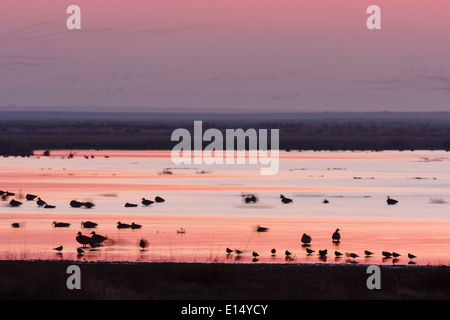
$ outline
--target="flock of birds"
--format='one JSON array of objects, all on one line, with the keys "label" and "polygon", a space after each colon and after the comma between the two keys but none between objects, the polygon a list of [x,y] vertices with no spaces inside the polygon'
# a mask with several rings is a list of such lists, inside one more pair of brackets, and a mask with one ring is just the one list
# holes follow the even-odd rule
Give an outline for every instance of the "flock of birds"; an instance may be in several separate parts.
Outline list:
[{"label": "flock of birds", "polygon": [[[92,248],[100,247],[109,237],[98,234],[94,231],[91,231],[91,236],[83,235],[82,232],[78,232],[75,239],[82,247],[76,249],[79,257],[83,255],[88,245]],[[55,208],[55,206],[49,204],[36,195],[28,194],[24,198],[28,201],[36,201],[36,206],[48,209],[49,208]],[[85,208],[90,209],[96,205],[91,202],[81,202],[73,199],[69,204],[73,208]],[[141,229],[142,225],[132,222],[131,224],[119,222],[116,224],[117,229]],[[142,197],[141,204],[144,206],[149,206],[154,203],[162,203],[166,200],[160,196],[156,196],[153,201]],[[92,229],[97,228],[98,224],[91,221],[81,221],[81,227],[87,229]],[[71,226],[71,223],[53,221],[51,225],[55,228],[67,228]],[[4,201],[9,197],[15,196],[15,193],[0,190],[0,195]],[[143,251],[148,247],[149,243],[146,239],[140,239],[139,246]],[[17,207],[23,204],[21,201],[13,199],[9,203],[11,207]],[[64,250],[63,245],[61,245],[52,249],[60,253]],[[126,202],[125,207],[136,207],[139,205],[135,203],[130,203]],[[22,224],[15,222],[11,224],[12,228],[20,228]],[[181,233],[185,233],[185,229],[181,229]],[[179,229],[176,233],[180,233]]]},{"label": "flock of birds", "polygon": [[[312,238],[308,235],[304,233],[301,238],[302,246],[306,248],[307,255],[313,255],[316,251],[309,248]],[[393,258],[393,263],[397,262],[401,254],[394,252],[382,251],[383,260]],[[345,255],[345,257],[353,259],[351,262],[357,262],[354,260],[360,256],[355,253],[351,253],[347,252],[343,253],[335,250],[334,254],[336,258],[340,258]],[[253,194],[242,194],[245,203],[249,204],[258,202],[260,200]],[[340,243],[341,236],[338,229],[332,234],[332,243],[336,244]],[[243,251],[235,249],[226,248],[227,255],[236,254],[239,258],[243,252]],[[293,202],[293,199],[287,197],[280,193],[281,204],[289,204]],[[321,260],[325,260],[328,254],[328,249],[318,250],[318,255]],[[396,205],[399,201],[388,196],[386,201],[387,205]],[[286,249],[285,256],[287,261],[291,261],[294,260],[292,253]],[[408,257],[410,260],[409,264],[415,264],[414,260],[416,256],[408,252]],[[270,228],[262,227],[258,225],[256,231],[259,232],[266,232]],[[259,259],[259,253],[255,252],[252,252],[253,260],[256,263]],[[366,258],[373,256],[374,253],[365,249],[364,254]],[[271,250],[271,255],[273,258],[276,254],[275,248]],[[326,204],[330,203],[326,198],[322,202]]]},{"label": "flock of birds", "polygon": [[[304,232],[301,238],[302,245],[305,249],[307,256],[311,256],[315,254],[316,251],[310,248],[312,240],[311,236],[310,236],[305,233]],[[338,259],[344,256],[353,259],[348,262],[354,263],[358,263],[354,260],[359,257],[361,257],[357,254],[352,252],[348,252],[342,253],[338,251],[334,251],[335,258]],[[401,254],[394,252],[382,251],[383,260],[388,259],[394,259],[391,261],[395,264],[398,261]],[[226,252],[228,257],[235,253],[238,260],[244,252],[243,250],[226,248]],[[341,238],[340,229],[336,229],[332,236],[331,236],[333,244],[340,244]],[[328,253],[327,248],[322,250],[318,250],[317,254],[320,260],[325,261],[327,257]],[[291,261],[295,260],[294,256],[289,250],[285,250],[284,254],[286,261]],[[254,250],[252,253],[253,260],[251,261],[255,262],[259,261],[260,254]],[[416,263],[412,260],[418,257],[408,252],[408,257],[410,260],[408,264],[414,264]],[[371,257],[375,254],[368,250],[364,250],[364,254],[367,259]],[[268,228],[257,226],[257,232],[265,232],[269,230]],[[275,257],[277,252],[277,251],[274,247],[271,251],[271,257]]]},{"label": "flock of birds", "polygon": [[[77,249],[78,256],[82,256],[88,246],[95,248],[103,245],[109,237],[98,234],[94,231],[90,232],[90,236],[83,235],[81,231],[76,234],[75,240],[83,246]],[[311,236],[304,233],[301,238],[302,245],[305,249],[307,256],[314,255],[316,251],[310,248],[312,240]],[[55,208],[55,206],[49,204],[36,195],[28,194],[25,197],[27,201],[36,201],[37,207],[50,208]],[[81,202],[76,200],[72,200],[69,205],[74,208],[92,208],[96,205],[91,202]],[[141,229],[142,225],[132,222],[131,224],[119,222],[116,224],[117,229]],[[142,198],[140,203],[144,206],[149,206],[154,203],[160,203],[165,202],[164,198],[157,196],[152,200]],[[402,254],[395,252],[382,251],[383,260],[393,258],[394,264]],[[336,250],[334,254],[337,259],[343,256],[353,259],[351,262],[357,262],[354,260],[360,256],[352,252],[348,252],[342,253]],[[242,194],[245,203],[255,203],[260,200],[253,194]],[[98,224],[91,221],[81,221],[81,227],[85,229],[92,229],[97,228]],[[340,229],[336,229],[331,238],[333,244],[339,244],[341,240]],[[235,253],[238,259],[244,252],[243,250],[226,248],[227,257]],[[52,226],[55,228],[65,228],[70,227],[71,223],[53,221]],[[4,201],[9,197],[15,196],[15,193],[0,190],[0,195]],[[319,259],[326,260],[328,253],[328,249],[324,249],[317,252]],[[149,246],[149,242],[143,238],[139,240],[139,246],[143,251]],[[296,260],[290,251],[286,250],[284,252],[286,261],[291,261]],[[280,194],[281,204],[288,204],[294,201]],[[9,204],[13,207],[18,207],[23,203],[13,198]],[[396,205],[398,201],[387,196],[387,205]],[[253,262],[258,262],[260,256],[258,252],[252,251]],[[257,232],[268,232],[269,228],[258,225],[256,229]],[[409,263],[414,264],[415,255],[408,253]],[[366,249],[364,252],[365,257],[372,257],[374,253]],[[138,203],[131,203],[127,202],[124,207],[137,207]],[[61,245],[53,249],[59,253],[63,252],[63,246]],[[271,250],[271,257],[275,257],[277,252],[275,248]],[[20,224],[17,222],[11,224],[13,228],[19,228]],[[177,233],[186,233],[185,229],[181,228]],[[324,199],[322,203],[329,203],[328,199]]]},{"label": "flock of birds", "polygon": [[[47,209],[53,209],[57,207],[49,204],[36,195],[31,194],[27,194],[24,198],[28,201],[32,201],[36,200],[36,204],[40,207]],[[75,200],[70,201],[70,206],[74,208],[80,208],[84,207],[89,209],[95,207],[95,204],[89,201],[85,202],[82,202]],[[154,203],[161,203],[165,202],[165,199],[159,196],[156,196],[153,201],[145,198],[141,198],[141,204],[145,206],[149,206]],[[16,194],[11,192],[7,191],[0,190],[0,195],[3,201],[9,200],[7,198],[16,196]],[[11,199],[9,203],[11,207],[18,207],[24,203],[15,199]],[[139,205],[136,203],[131,203],[128,202],[123,206],[128,207],[136,207]]]},{"label": "flock of birds", "polygon": [[[260,199],[253,194],[242,194],[241,196],[243,197],[244,201],[246,204],[257,203]],[[287,197],[282,194],[280,194],[281,203],[284,204],[288,204],[293,203],[293,199]],[[389,205],[396,205],[398,202],[398,200],[393,199],[388,196],[386,202]],[[330,203],[328,199],[323,199],[322,203],[326,204]]]}]

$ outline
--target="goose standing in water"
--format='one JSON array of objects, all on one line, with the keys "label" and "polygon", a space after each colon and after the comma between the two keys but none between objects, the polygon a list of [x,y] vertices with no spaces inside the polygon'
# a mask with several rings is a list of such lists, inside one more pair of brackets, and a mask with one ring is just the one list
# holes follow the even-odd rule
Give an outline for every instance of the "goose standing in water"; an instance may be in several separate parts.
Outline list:
[{"label": "goose standing in water", "polygon": [[338,259],[339,258],[343,255],[341,252],[335,251],[335,255]]},{"label": "goose standing in water", "polygon": [[91,234],[91,245],[99,245],[108,239],[108,238],[101,235],[96,234],[95,231],[92,231]]},{"label": "goose standing in water", "polygon": [[119,221],[117,224],[117,228],[120,229],[132,228],[131,227],[131,225],[122,223]]},{"label": "goose standing in water", "polygon": [[341,235],[339,233],[340,229],[335,229],[337,230],[333,233],[332,238],[332,242],[335,243],[340,243]]},{"label": "goose standing in water", "polygon": [[155,199],[156,204],[157,203],[161,203],[165,202],[165,199],[159,196],[156,196]]},{"label": "goose standing in water", "polygon": [[387,199],[387,204],[390,205],[394,205],[398,203],[398,201],[394,199],[393,199],[388,196]]},{"label": "goose standing in water", "polygon": [[95,228],[99,225],[98,224],[90,221],[85,221],[87,222],[82,221],[81,223],[81,227],[84,228]]},{"label": "goose standing in water", "polygon": [[306,250],[307,254],[311,254],[315,252],[316,251],[309,248],[306,248]]},{"label": "goose standing in water", "polygon": [[260,232],[267,232],[269,229],[270,228],[262,227],[258,225],[257,228],[257,230],[255,231]]},{"label": "goose standing in water", "polygon": [[73,199],[70,203],[70,206],[74,208],[81,208],[84,204],[84,203],[74,200]]},{"label": "goose standing in water", "polygon": [[90,202],[84,202],[83,205],[84,207],[90,209],[94,207],[95,205],[94,203]]},{"label": "goose standing in water", "polygon": [[136,224],[133,222],[132,221],[131,228],[132,229],[141,229],[142,227],[142,225]]},{"label": "goose standing in water", "polygon": [[226,248],[227,255],[228,254],[230,254],[234,252],[232,249],[228,248]]},{"label": "goose standing in water", "polygon": [[36,195],[28,194],[26,196],[26,200],[28,201],[32,201],[37,197]]},{"label": "goose standing in water", "polygon": [[312,240],[310,236],[304,233],[302,236],[301,241],[304,245],[308,245],[310,244]]},{"label": "goose standing in water", "polygon": [[60,252],[63,250],[63,246],[62,245],[60,246],[53,249],[54,250]]},{"label": "goose standing in water", "polygon": [[148,241],[142,238],[139,243],[139,247],[140,246],[142,251],[143,251],[148,247],[149,243]]},{"label": "goose standing in water", "polygon": [[246,204],[252,203],[256,203],[258,200],[258,198],[253,194],[243,194],[242,197],[243,197]]},{"label": "goose standing in water", "polygon": [[46,202],[39,197],[38,198],[36,202],[36,204],[40,207],[42,207],[46,205]]},{"label": "goose standing in water", "polygon": [[270,250],[272,251],[271,252],[272,256],[275,256],[276,254],[276,249],[274,248]]},{"label": "goose standing in water", "polygon": [[373,252],[366,250],[364,252],[366,257],[371,257],[369,256],[373,255]]},{"label": "goose standing in water", "polygon": [[142,199],[141,203],[145,206],[148,206],[154,203],[154,201],[143,198]]},{"label": "goose standing in water", "polygon": [[85,247],[89,244],[91,244],[91,238],[87,236],[81,234],[83,233],[79,232],[77,234],[76,241],[81,244],[82,244],[83,247]]},{"label": "goose standing in water", "polygon": [[132,207],[136,207],[139,205],[130,203],[127,202],[125,205],[125,207],[129,208]]},{"label": "goose standing in water", "polygon": [[408,258],[412,260],[413,259],[418,258],[416,256],[410,253],[408,253]]},{"label": "goose standing in water", "polygon": [[293,202],[293,200],[289,198],[288,198],[281,194],[280,197],[282,203],[284,204],[288,204],[292,202]]},{"label": "goose standing in water", "polygon": [[323,249],[325,250],[320,250],[318,251],[318,255],[321,257],[325,257],[327,254],[327,249]]},{"label": "goose standing in water", "polygon": [[20,228],[20,224],[18,223],[13,223],[10,225],[14,228]]},{"label": "goose standing in water", "polygon": [[70,227],[71,224],[69,223],[59,222],[53,221],[52,225],[53,225],[54,228],[63,228]]},{"label": "goose standing in water", "polygon": [[13,200],[10,201],[10,206],[13,207],[18,207],[23,204],[22,203],[22,202],[17,201],[13,199]]}]

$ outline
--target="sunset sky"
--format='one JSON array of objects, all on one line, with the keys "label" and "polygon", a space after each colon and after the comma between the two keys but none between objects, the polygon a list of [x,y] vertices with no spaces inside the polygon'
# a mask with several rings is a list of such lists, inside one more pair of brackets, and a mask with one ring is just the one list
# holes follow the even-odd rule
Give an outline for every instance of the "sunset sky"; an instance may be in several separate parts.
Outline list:
[{"label": "sunset sky", "polygon": [[[17,105],[8,109],[39,106],[43,109],[73,110],[77,107],[120,107],[124,110],[175,111],[372,111],[450,111],[450,2],[445,0],[209,0],[129,0],[125,1],[87,0],[1,0],[0,5],[0,106]],[[82,30],[69,31],[66,27],[66,8],[73,4],[80,6],[82,13]],[[378,4],[382,11],[382,29],[371,31],[366,28],[367,6]]]}]

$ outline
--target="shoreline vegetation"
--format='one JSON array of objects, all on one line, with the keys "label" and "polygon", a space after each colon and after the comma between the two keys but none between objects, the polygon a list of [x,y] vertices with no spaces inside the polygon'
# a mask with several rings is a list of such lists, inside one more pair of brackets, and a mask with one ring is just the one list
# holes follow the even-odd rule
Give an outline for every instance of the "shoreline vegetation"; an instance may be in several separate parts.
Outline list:
[{"label": "shoreline vegetation", "polygon": [[[450,266],[379,266],[381,271],[381,289],[368,290],[366,283],[370,275],[366,272],[368,265],[285,264],[184,263],[162,262],[90,262],[55,260],[36,260],[26,261],[15,260],[11,261],[0,261],[0,299],[52,299],[65,300],[104,299],[109,300],[120,299],[143,300],[246,300],[349,299],[353,300],[370,299],[450,299]],[[69,276],[66,269],[72,264],[80,267],[81,290],[69,290],[65,284]]]},{"label": "shoreline vegetation", "polygon": [[34,150],[83,150],[94,149],[117,150],[170,150],[178,143],[171,141],[171,133],[178,128],[184,128],[193,132],[193,120],[202,120],[204,129],[217,128],[223,132],[227,129],[280,129],[280,150],[375,150],[450,150],[450,113],[445,112],[435,113],[392,113],[386,112],[366,113],[326,113],[270,114],[220,114],[114,113],[6,111],[0,111],[0,156],[31,156]]}]

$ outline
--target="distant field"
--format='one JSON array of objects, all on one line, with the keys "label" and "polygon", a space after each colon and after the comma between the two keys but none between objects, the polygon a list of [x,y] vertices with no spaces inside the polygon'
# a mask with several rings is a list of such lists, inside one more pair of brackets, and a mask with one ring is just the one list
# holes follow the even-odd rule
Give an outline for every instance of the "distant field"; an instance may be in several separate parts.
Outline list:
[{"label": "distant field", "polygon": [[228,129],[280,129],[280,149],[293,150],[450,150],[450,117],[448,113],[407,113],[341,114],[337,113],[257,115],[217,115],[212,114],[182,115],[161,114],[79,113],[0,112],[0,155],[28,155],[37,149],[88,149],[171,150],[176,143],[169,140],[174,129],[185,128],[192,131],[194,120],[203,120],[203,131],[209,128]]}]

